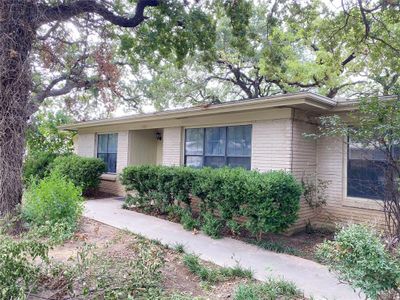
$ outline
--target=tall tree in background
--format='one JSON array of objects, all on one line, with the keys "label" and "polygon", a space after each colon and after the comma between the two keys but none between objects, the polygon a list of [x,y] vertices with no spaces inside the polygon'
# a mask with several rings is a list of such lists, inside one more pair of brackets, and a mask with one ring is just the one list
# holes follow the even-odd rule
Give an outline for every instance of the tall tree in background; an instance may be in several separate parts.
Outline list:
[{"label": "tall tree in background", "polygon": [[124,99],[130,96],[117,85],[122,73],[118,63],[113,61],[113,40],[123,33],[128,36],[132,34],[146,22],[149,40],[154,36],[153,43],[146,50],[145,57],[151,57],[154,53],[171,56],[174,52],[178,62],[182,63],[186,56],[195,52],[205,52],[213,48],[215,33],[214,21],[207,15],[211,7],[220,6],[225,9],[240,1],[216,1],[209,6],[196,1],[192,3],[185,1],[160,0],[115,1],[77,0],[73,1],[35,0],[0,0],[0,214],[12,211],[21,200],[22,193],[21,172],[25,141],[25,134],[29,118],[47,98],[65,95],[74,92],[79,94],[89,90],[94,94],[103,94],[106,99],[116,96]]},{"label": "tall tree in background", "polygon": [[[135,73],[134,93],[139,102],[155,103],[158,109],[176,105],[194,104],[205,101],[213,102],[252,98],[299,91],[313,91],[331,98],[339,96],[354,98],[367,95],[385,95],[394,93],[399,84],[400,67],[398,58],[400,54],[400,14],[398,1],[364,1],[352,0],[342,1],[342,5],[336,8],[319,1],[284,1],[276,0],[242,4],[245,14],[239,15],[233,10],[228,14],[216,15],[216,39],[214,56],[211,60],[195,55],[187,58],[184,67],[178,67],[164,58],[152,62],[146,61],[141,66],[147,72]],[[140,48],[133,42],[123,44],[121,49],[136,61]],[[241,29],[234,32],[231,19],[241,19]],[[144,28],[137,33],[140,38]]]},{"label": "tall tree in background", "polygon": [[62,131],[57,128],[59,126],[73,122],[71,118],[62,111],[57,112],[40,112],[36,114],[34,119],[30,123],[26,135],[26,146],[28,154],[34,156],[42,153],[63,154],[69,154],[73,152],[73,139],[76,133],[69,131]]}]

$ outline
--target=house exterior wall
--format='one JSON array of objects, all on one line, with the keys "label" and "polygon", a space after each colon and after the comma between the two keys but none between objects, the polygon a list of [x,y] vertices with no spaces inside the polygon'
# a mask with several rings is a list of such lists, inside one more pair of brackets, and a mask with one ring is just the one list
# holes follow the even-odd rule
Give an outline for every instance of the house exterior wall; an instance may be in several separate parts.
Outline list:
[{"label": "house exterior wall", "polygon": [[128,166],[129,160],[129,150],[131,143],[131,139],[129,133],[129,131],[119,131],[118,134],[117,155],[117,164],[116,169],[117,173],[121,173],[124,168]]},{"label": "house exterior wall", "polygon": [[163,139],[162,160],[162,164],[168,166],[178,166],[182,164],[182,136],[182,131],[183,131],[181,127],[173,127],[171,128],[165,128],[163,132]]},{"label": "house exterior wall", "polygon": [[156,130],[152,129],[147,130],[140,130],[130,131],[131,137],[131,143],[130,150],[132,150],[128,154],[130,158],[129,161],[129,165],[154,164],[156,164],[157,160],[157,149]]},{"label": "house exterior wall", "polygon": [[[335,138],[323,138],[316,140],[304,137],[304,133],[314,133],[318,127],[315,120],[316,114],[296,109],[284,108],[255,111],[228,113],[215,116],[208,116],[159,122],[152,124],[124,124],[107,127],[103,126],[83,129],[78,132],[76,150],[79,155],[91,157],[96,155],[96,133],[118,132],[117,172],[121,172],[124,167],[133,164],[138,164],[142,161],[171,166],[184,164],[184,128],[197,127],[222,126],[252,124],[252,147],[251,168],[263,172],[271,170],[284,170],[292,172],[298,180],[316,181],[318,179],[329,181],[326,192],[327,204],[322,210],[315,211],[302,198],[298,222],[291,228],[290,233],[304,228],[308,222],[317,226],[330,226],[336,222],[352,221],[357,222],[369,221],[381,226],[384,222],[382,213],[378,204],[374,200],[347,198],[346,193],[346,169],[347,159],[346,146],[343,140]],[[120,195],[125,195],[124,189],[115,177],[104,176],[99,190]],[[139,161],[135,157],[136,152],[151,148],[145,156],[151,152],[151,158]],[[162,141],[155,140],[155,128],[162,128]]]},{"label": "house exterior wall", "polygon": [[270,120],[254,122],[252,128],[252,169],[264,172],[272,170],[286,170],[290,171],[291,167],[291,145],[292,123],[291,119],[280,119],[278,120]]},{"label": "house exterior wall", "polygon": [[96,135],[93,133],[79,133],[77,139],[77,145],[75,148],[76,153],[81,156],[86,157],[94,157],[95,155]]},{"label": "house exterior wall", "polygon": [[[304,137],[304,133],[315,133],[317,126],[309,121],[295,118],[293,121],[292,147],[292,172],[298,181],[306,181],[315,182],[316,178],[316,169],[317,165],[316,156],[316,140]],[[300,205],[299,218],[291,230],[296,231],[304,229],[308,222],[314,225],[316,212],[308,205],[303,197],[300,199]]]},{"label": "house exterior wall", "polygon": [[375,200],[347,197],[346,175],[347,155],[347,147],[343,138],[330,137],[322,138],[317,141],[317,172],[318,178],[329,182],[326,192],[327,198],[327,204],[322,214],[318,216],[318,222],[323,226],[347,222],[361,223],[363,222],[370,223],[382,228],[384,227],[384,216],[379,203]]}]

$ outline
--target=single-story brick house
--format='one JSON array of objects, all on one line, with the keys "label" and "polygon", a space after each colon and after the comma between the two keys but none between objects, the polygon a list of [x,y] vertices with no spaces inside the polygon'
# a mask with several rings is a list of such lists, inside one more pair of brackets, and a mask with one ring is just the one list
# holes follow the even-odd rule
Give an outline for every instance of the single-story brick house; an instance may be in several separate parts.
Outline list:
[{"label": "single-story brick house", "polygon": [[62,126],[63,130],[74,130],[78,132],[75,144],[75,152],[81,156],[102,158],[107,163],[108,173],[102,176],[101,190],[119,195],[124,195],[124,188],[119,184],[117,175],[125,166],[144,164],[203,166],[238,166],[262,172],[281,169],[292,172],[299,180],[306,177],[330,181],[326,190],[327,204],[318,214],[302,200],[299,219],[293,229],[303,229],[308,220],[317,225],[325,225],[340,221],[371,222],[382,225],[384,221],[379,202],[379,195],[367,191],[371,189],[352,189],[354,174],[365,176],[369,182],[383,180],[380,173],[369,169],[370,164],[357,154],[357,149],[353,149],[341,138],[324,138],[316,140],[304,137],[303,133],[313,133],[317,128],[318,116],[329,114],[345,114],[357,107],[355,102],[340,102],[312,93],[295,93],[248,100],[234,101],[221,104],[198,106],[189,108],[84,122]]}]

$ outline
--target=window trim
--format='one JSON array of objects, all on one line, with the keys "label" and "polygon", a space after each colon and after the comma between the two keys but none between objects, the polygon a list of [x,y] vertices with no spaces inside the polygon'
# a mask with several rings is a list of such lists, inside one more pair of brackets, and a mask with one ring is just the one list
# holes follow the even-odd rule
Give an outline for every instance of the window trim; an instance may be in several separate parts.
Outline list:
[{"label": "window trim", "polygon": [[[184,166],[187,166],[187,156],[198,157],[202,157],[202,168],[208,166],[204,166],[206,156],[207,157],[224,157],[224,163],[223,167],[230,167],[226,164],[228,163],[228,158],[250,158],[249,167],[248,171],[252,169],[253,145],[253,124],[249,123],[245,123],[243,124],[217,125],[210,125],[198,127],[199,126],[192,126],[183,128],[183,160]],[[251,130],[250,137],[250,155],[246,156],[227,156],[228,150],[228,127],[239,127],[241,126],[250,126]],[[225,128],[225,153],[223,156],[215,155],[206,155],[205,147],[206,147],[206,128]],[[186,154],[187,129],[203,129],[203,155],[196,155]]]},{"label": "window trim", "polygon": [[102,132],[100,133],[96,133],[96,149],[95,147],[96,153],[96,158],[100,158],[98,157],[99,151],[98,153],[99,139],[99,135],[109,135],[116,134],[117,136],[117,149],[115,155],[116,153],[116,161],[115,172],[104,172],[103,174],[111,175],[115,175],[117,174],[118,160],[118,146],[119,136],[118,132]]}]

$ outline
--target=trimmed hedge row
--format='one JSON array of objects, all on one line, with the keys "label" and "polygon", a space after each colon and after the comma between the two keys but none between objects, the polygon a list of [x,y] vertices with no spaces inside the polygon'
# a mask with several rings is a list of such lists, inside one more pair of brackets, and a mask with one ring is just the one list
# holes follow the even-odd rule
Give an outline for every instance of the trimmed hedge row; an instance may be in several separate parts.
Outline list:
[{"label": "trimmed hedge row", "polygon": [[60,156],[55,159],[51,166],[52,168],[51,173],[55,173],[70,180],[74,184],[79,187],[82,188],[83,194],[87,195],[95,191],[95,189],[99,186],[101,181],[100,177],[106,170],[106,165],[102,160],[97,158],[81,157],[77,155],[70,155],[66,156]]},{"label": "trimmed hedge row", "polygon": [[[193,196],[199,198],[200,218],[210,232],[210,224],[221,222],[236,232],[238,226],[237,219],[245,218],[244,226],[254,235],[258,237],[263,233],[270,232],[282,232],[296,221],[302,189],[300,185],[291,174],[281,171],[274,171],[266,173],[261,173],[254,171],[249,171],[239,168],[224,168],[216,169],[208,168],[196,169],[185,167],[147,166],[131,166],[124,169],[121,176],[121,180],[127,191],[136,191],[136,196],[127,197],[129,204],[145,210],[155,210],[161,213],[180,211],[174,206],[185,207],[185,219],[188,219],[187,211],[191,212],[191,200]],[[210,220],[218,214],[220,220]]]},{"label": "trimmed hedge row", "polygon": [[25,187],[29,187],[33,182],[37,182],[54,173],[69,180],[75,185],[80,187],[85,195],[89,194],[95,190],[99,186],[101,174],[105,172],[106,168],[105,164],[102,160],[95,158],[82,157],[75,155],[59,155],[51,153],[43,153],[39,154],[36,154],[27,158],[24,164],[23,173],[23,180]]}]

